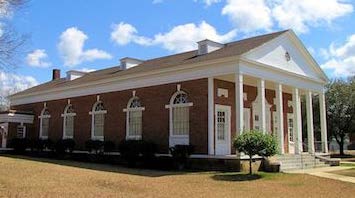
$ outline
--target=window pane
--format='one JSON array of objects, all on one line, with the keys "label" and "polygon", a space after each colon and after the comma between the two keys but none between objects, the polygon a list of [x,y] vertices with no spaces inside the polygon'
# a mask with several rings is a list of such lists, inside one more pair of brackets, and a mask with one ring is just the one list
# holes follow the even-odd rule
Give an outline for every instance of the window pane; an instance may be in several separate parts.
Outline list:
[{"label": "window pane", "polygon": [[42,136],[46,136],[44,137],[48,136],[49,124],[49,118],[42,118]]},{"label": "window pane", "polygon": [[70,137],[74,136],[73,135],[74,125],[74,116],[66,116],[65,123],[65,134],[66,132],[65,136]]},{"label": "window pane", "polygon": [[103,114],[95,114],[94,117],[94,136],[103,136],[104,134],[104,119],[105,115]]},{"label": "window pane", "polygon": [[141,136],[142,134],[142,111],[138,110],[139,111],[135,110],[137,111],[129,111],[128,126],[129,127],[128,134],[130,136]]},{"label": "window pane", "polygon": [[188,135],[189,133],[189,107],[175,107],[172,109],[173,119],[173,135]]}]

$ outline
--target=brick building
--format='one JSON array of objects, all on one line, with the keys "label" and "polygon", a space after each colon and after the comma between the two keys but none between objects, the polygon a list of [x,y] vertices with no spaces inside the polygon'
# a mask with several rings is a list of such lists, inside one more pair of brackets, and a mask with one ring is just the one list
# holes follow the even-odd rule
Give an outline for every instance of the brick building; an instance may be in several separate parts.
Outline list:
[{"label": "brick building", "polygon": [[[60,77],[60,70],[53,70],[53,80],[10,96],[11,111],[0,113],[0,122],[2,133],[1,144],[6,148],[6,141],[14,137],[39,138],[57,140],[63,138],[74,138],[77,144],[77,149],[84,149],[84,142],[90,139],[109,140],[118,143],[125,139],[140,139],[152,141],[158,144],[160,153],[168,153],[168,148],[177,144],[190,144],[195,146],[195,154],[206,156],[227,156],[235,153],[232,144],[232,139],[245,130],[256,129],[273,134],[277,137],[280,153],[300,154],[304,149],[310,153],[320,152],[327,153],[327,134],[325,113],[324,86],[328,79],[321,69],[292,30],[288,30],[223,44],[208,40],[199,41],[197,50],[154,59],[142,60],[131,58],[123,58],[118,66],[88,73],[76,71],[68,71],[65,77]],[[321,124],[321,139],[314,140],[313,116],[320,116]],[[319,95],[320,115],[312,115],[312,95]],[[306,96],[307,117],[302,119],[301,108],[301,98]],[[307,121],[307,137],[302,136],[302,120]]]}]

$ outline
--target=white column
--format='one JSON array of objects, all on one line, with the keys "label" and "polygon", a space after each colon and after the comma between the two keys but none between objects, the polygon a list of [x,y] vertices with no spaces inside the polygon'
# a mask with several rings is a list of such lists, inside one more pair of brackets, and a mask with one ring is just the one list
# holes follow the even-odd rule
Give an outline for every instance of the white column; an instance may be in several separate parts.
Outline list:
[{"label": "white column", "polygon": [[279,152],[282,154],[284,154],[284,126],[283,107],[283,103],[282,88],[282,84],[278,83],[277,85],[276,83],[276,105],[277,123],[278,133],[277,135],[279,147]]},{"label": "white column", "polygon": [[306,102],[307,120],[307,130],[308,148],[308,152],[313,154],[314,152],[314,133],[313,118],[313,114],[312,97],[312,92],[308,90],[306,96]]},{"label": "white column", "polygon": [[293,103],[294,124],[294,128],[295,154],[299,154],[302,153],[302,130],[301,111],[301,104],[299,92],[298,88],[294,88],[293,91],[292,99]]},{"label": "white column", "polygon": [[258,82],[258,88],[257,86],[258,92],[258,96],[260,100],[259,102],[260,122],[260,130],[266,133],[266,125],[265,102],[265,83],[264,79],[260,79]]},{"label": "white column", "polygon": [[243,87],[243,74],[239,73],[238,72],[235,76],[235,91],[236,95],[235,99],[236,107],[236,134],[237,136],[241,134],[244,128],[244,106]]},{"label": "white column", "polygon": [[326,111],[325,102],[325,98],[324,93],[320,93],[319,95],[320,113],[320,118],[321,132],[322,150],[324,153],[328,153],[327,135]]},{"label": "white column", "polygon": [[214,145],[214,79],[213,77],[209,77],[208,80],[208,153],[209,155],[213,155],[215,154]]}]

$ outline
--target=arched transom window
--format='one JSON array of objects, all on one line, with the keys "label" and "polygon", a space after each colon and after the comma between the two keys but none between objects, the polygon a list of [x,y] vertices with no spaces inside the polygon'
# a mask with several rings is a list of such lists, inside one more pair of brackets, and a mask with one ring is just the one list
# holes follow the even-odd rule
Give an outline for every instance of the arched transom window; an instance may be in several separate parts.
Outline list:
[{"label": "arched transom window", "polygon": [[63,139],[66,139],[73,138],[74,132],[74,119],[76,115],[72,104],[68,104],[65,108],[63,114],[62,113],[63,121]]},{"label": "arched transom window", "polygon": [[105,115],[107,112],[102,101],[98,101],[93,105],[92,110],[90,113],[92,117],[92,121],[91,136],[92,139],[100,140],[104,140],[104,127]]},{"label": "arched transom window", "polygon": [[165,108],[169,108],[169,124],[170,131],[169,146],[173,146],[177,144],[189,144],[190,119],[189,110],[193,103],[189,102],[187,93],[179,90],[173,94],[170,100],[170,104],[165,106],[167,107]]},{"label": "arched transom window", "polygon": [[39,116],[40,122],[40,128],[39,137],[42,139],[48,139],[49,126],[50,116],[51,118],[49,111],[47,107],[44,107],[42,111],[41,110],[41,115]]},{"label": "arched transom window", "polygon": [[123,110],[126,112],[126,139],[142,139],[142,111],[146,108],[142,107],[141,101],[137,96],[133,96],[129,101],[127,105],[127,108]]}]

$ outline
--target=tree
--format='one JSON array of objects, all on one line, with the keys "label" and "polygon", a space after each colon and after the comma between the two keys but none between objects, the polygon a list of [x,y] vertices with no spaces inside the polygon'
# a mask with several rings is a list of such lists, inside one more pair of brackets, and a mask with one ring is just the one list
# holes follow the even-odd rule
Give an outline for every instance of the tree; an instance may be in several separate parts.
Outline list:
[{"label": "tree", "polygon": [[277,152],[277,143],[273,136],[268,134],[265,134],[259,131],[250,131],[248,132],[244,132],[234,140],[234,147],[240,152],[242,152],[249,156],[249,174],[252,174],[252,158],[254,155],[258,155],[263,157],[267,157],[275,155]]},{"label": "tree", "polygon": [[17,65],[21,54],[22,48],[24,45],[26,40],[26,36],[18,34],[10,24],[10,20],[14,12],[20,9],[28,0],[0,0],[0,70],[8,69]]},{"label": "tree", "polygon": [[327,85],[326,95],[327,115],[327,125],[330,136],[335,138],[340,148],[340,155],[344,155],[344,151],[343,149],[345,137],[351,133],[353,133],[355,129],[355,77],[352,77],[348,79],[336,79],[331,82]]}]

